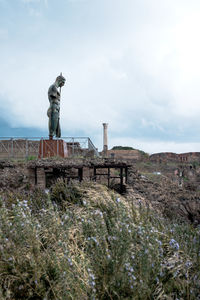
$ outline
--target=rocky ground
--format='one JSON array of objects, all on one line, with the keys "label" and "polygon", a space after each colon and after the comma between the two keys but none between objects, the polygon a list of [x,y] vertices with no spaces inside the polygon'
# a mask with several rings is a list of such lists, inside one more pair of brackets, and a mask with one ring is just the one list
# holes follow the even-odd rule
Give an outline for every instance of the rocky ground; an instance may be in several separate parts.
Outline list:
[{"label": "rocky ground", "polygon": [[139,201],[142,200],[145,205],[149,205],[158,212],[162,213],[166,217],[188,221],[194,224],[200,224],[200,192],[198,191],[189,190],[187,184],[187,190],[184,186],[180,188],[177,184],[173,183],[171,179],[165,176],[161,176],[158,182],[153,181],[140,174],[138,171],[133,168],[130,170],[129,181],[129,186],[128,193],[133,196]]}]

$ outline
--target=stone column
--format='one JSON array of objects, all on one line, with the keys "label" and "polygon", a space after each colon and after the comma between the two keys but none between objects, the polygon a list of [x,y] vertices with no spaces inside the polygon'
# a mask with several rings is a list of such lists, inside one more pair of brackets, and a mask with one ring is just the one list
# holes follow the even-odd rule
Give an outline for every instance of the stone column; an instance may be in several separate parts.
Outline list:
[{"label": "stone column", "polygon": [[108,154],[108,137],[107,133],[108,123],[103,123],[103,152],[104,156],[107,156]]},{"label": "stone column", "polygon": [[45,189],[46,187],[46,176],[44,168],[37,168],[37,186],[42,189]]}]

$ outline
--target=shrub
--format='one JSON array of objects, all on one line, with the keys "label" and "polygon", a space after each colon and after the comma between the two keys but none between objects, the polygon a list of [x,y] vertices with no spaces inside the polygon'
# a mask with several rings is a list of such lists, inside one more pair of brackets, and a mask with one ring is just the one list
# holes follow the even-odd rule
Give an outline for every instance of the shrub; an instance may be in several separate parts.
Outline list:
[{"label": "shrub", "polygon": [[198,299],[200,287],[199,228],[194,228],[187,224],[171,224],[140,205],[136,206],[133,201],[129,201],[103,186],[96,184],[85,184],[67,187],[64,181],[59,181],[54,186],[51,193],[46,196],[38,193],[38,197],[45,197],[44,203],[36,213],[37,202],[26,200],[17,200],[12,206],[6,207],[4,201],[0,208],[0,300],[22,299],[44,299],[142,299]]}]

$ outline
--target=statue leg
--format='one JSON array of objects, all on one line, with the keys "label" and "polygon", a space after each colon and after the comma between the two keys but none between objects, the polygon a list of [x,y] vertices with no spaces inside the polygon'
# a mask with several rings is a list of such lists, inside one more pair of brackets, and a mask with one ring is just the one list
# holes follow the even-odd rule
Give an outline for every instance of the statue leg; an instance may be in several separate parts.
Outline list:
[{"label": "statue leg", "polygon": [[58,122],[56,132],[56,137],[60,138],[61,136],[61,131],[59,118],[58,117]]},{"label": "statue leg", "polygon": [[52,127],[51,125],[52,129],[52,133],[54,137],[55,135],[57,138],[57,132],[58,122],[59,116],[58,112],[54,111],[52,115],[52,123],[51,121]]},{"label": "statue leg", "polygon": [[51,123],[51,117],[49,117],[48,127],[49,129],[49,139],[52,140],[53,138],[52,123],[51,125],[52,121]]}]

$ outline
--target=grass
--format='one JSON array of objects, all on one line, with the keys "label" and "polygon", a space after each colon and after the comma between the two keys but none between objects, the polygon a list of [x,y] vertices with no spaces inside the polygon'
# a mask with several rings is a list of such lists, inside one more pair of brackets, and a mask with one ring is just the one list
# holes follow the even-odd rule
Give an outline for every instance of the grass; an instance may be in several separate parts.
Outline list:
[{"label": "grass", "polygon": [[101,185],[88,183],[67,186],[64,181],[59,180],[48,194],[38,190],[30,194],[2,194],[0,208],[0,299],[4,300],[19,299],[23,300],[76,299],[182,299],[198,299],[200,295],[200,248],[199,239],[200,229],[187,224],[176,224],[155,215],[150,210],[143,207],[138,203],[126,199]]}]

